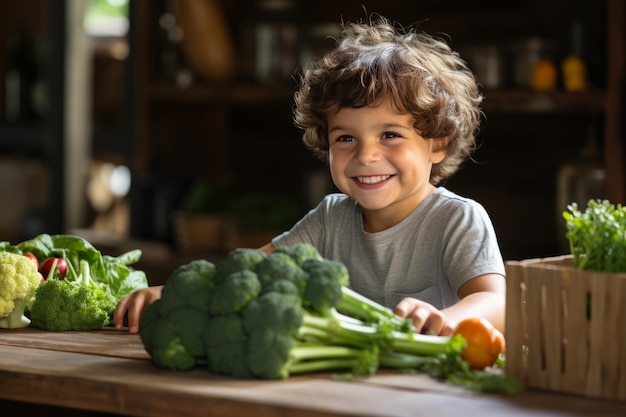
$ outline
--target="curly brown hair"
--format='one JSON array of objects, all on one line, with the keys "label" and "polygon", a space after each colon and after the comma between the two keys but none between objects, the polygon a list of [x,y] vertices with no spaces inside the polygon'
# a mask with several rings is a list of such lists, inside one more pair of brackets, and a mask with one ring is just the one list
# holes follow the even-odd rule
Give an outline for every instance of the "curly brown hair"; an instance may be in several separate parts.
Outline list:
[{"label": "curly brown hair", "polygon": [[365,23],[361,22],[343,24],[343,34],[336,47],[321,58],[310,63],[301,76],[299,89],[295,95],[294,119],[296,126],[303,130],[303,143],[322,159],[327,159],[329,149],[327,116],[347,107],[375,106],[388,98],[398,110],[413,115],[415,129],[425,138],[447,138],[447,152],[444,160],[433,166],[430,178],[432,184],[437,185],[454,174],[462,163],[474,150],[481,117],[479,106],[482,100],[474,75],[456,52],[452,51],[446,42],[414,29],[401,27],[380,16]]}]

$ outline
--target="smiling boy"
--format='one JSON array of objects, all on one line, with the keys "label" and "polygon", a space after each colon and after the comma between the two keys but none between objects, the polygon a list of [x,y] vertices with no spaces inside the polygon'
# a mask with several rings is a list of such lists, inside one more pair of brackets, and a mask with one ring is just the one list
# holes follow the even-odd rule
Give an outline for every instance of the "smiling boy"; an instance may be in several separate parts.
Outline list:
[{"label": "smiling boy", "polygon": [[392,25],[382,17],[367,23],[345,25],[343,37],[335,50],[306,68],[296,98],[295,121],[304,132],[304,143],[328,163],[332,180],[341,193],[328,196],[289,231],[276,238],[264,250],[270,252],[277,246],[305,241],[317,247],[322,256],[344,262],[350,271],[351,287],[362,294],[395,310],[399,315],[412,318],[417,328],[424,332],[450,334],[461,319],[468,317],[485,317],[501,330],[504,323],[505,269],[493,226],[484,208],[475,201],[457,195],[438,184],[453,175],[474,148],[480,117],[479,105],[482,99],[473,75],[459,56],[444,43],[425,34]]}]

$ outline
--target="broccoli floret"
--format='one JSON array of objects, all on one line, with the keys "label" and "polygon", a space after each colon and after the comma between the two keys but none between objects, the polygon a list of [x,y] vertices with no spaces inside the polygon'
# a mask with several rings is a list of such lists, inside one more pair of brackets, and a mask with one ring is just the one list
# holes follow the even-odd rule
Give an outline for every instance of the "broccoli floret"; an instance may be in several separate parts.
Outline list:
[{"label": "broccoli floret", "polygon": [[289,368],[292,362],[292,357],[294,349],[296,345],[296,340],[289,335],[267,329],[254,332],[249,336],[248,345],[247,363],[252,374],[256,377],[266,379],[286,379],[290,374]]},{"label": "broccoli floret", "polygon": [[203,363],[206,349],[204,342],[203,334],[209,318],[205,311],[194,309],[183,309],[175,311],[167,317],[167,324],[172,327],[180,339],[181,344],[185,347],[185,349],[191,356],[195,357],[198,364]]},{"label": "broccoli floret", "polygon": [[298,288],[300,294],[304,289],[308,275],[296,262],[290,255],[280,252],[274,252],[265,257],[256,267],[256,272],[263,289],[277,279],[282,279],[290,281]]},{"label": "broccoli floret", "polygon": [[[156,337],[155,329],[158,328],[160,316],[159,311],[159,306],[162,302],[161,298],[157,300],[147,306],[142,313],[140,320],[140,330],[139,334],[145,349],[149,353],[153,352],[157,346],[162,346],[167,344],[174,336],[165,336],[165,342]],[[157,333],[160,335],[165,335],[165,331]]]},{"label": "broccoli floret", "polygon": [[163,302],[159,304],[160,313],[164,316],[177,309],[189,307],[202,310],[208,310],[209,306],[209,296],[214,286],[214,279],[216,268],[214,264],[206,260],[195,260],[184,265],[180,266],[168,277],[167,284],[163,288],[161,298]]},{"label": "broccoli floret", "polygon": [[249,270],[254,271],[258,263],[262,261],[266,256],[266,254],[260,250],[248,248],[238,248],[231,251],[217,267],[217,279],[220,280],[225,278],[235,272],[239,272],[245,270]]},{"label": "broccoli floret", "polygon": [[257,277],[256,273],[250,270],[241,270],[243,271],[233,272],[218,283],[211,294],[209,306],[209,311],[211,315],[223,315],[241,311],[248,303],[257,298],[261,288],[261,284]]},{"label": "broccoli floret", "polygon": [[94,282],[91,277],[89,263],[82,259],[79,263],[80,273],[78,274],[72,269],[68,268],[69,274],[63,279],[48,279],[39,285],[35,294],[35,299],[29,312],[32,326],[46,330],[57,331],[74,331],[97,330],[110,324],[112,315],[116,305],[116,300],[107,290],[104,284]]},{"label": "broccoli floret", "polygon": [[177,268],[170,276],[163,288],[161,298],[147,307],[142,316],[140,323],[140,335],[146,349],[158,367],[176,370],[187,370],[206,362],[206,348],[203,335],[209,316],[210,297],[215,285],[214,279],[216,269],[214,264],[205,260],[195,260]]},{"label": "broccoli floret", "polygon": [[39,284],[42,278],[33,262],[27,257],[22,255],[6,252],[0,252],[0,328],[21,328],[26,327],[30,324],[30,320],[24,314],[25,310],[29,307],[32,302]]},{"label": "broccoli floret", "polygon": [[283,253],[289,255],[299,266],[306,260],[310,258],[321,260],[322,258],[317,249],[313,245],[306,243],[298,243],[291,246],[281,246],[276,248],[275,253]]},{"label": "broccoli floret", "polygon": [[208,319],[208,315],[206,311],[190,308],[180,309],[171,311],[165,316],[161,315],[159,305],[163,301],[157,300],[146,308],[141,318],[140,325],[140,336],[146,350],[150,355],[157,367],[174,370],[187,370],[201,364],[205,363],[205,352],[206,348],[203,335]]},{"label": "broccoli floret", "polygon": [[251,334],[259,330],[271,330],[291,335],[295,335],[302,322],[303,314],[300,297],[294,295],[274,292],[269,292],[262,295],[248,305],[243,311],[244,325],[247,332]]},{"label": "broccoli floret", "polygon": [[325,311],[339,304],[343,296],[342,288],[348,285],[349,277],[347,267],[341,263],[328,260],[313,258],[309,258],[302,263],[302,267],[309,275],[304,292],[303,298],[310,307],[319,312]]},{"label": "broccoli floret", "polygon": [[206,357],[209,370],[214,373],[224,374],[239,377],[248,377],[252,376],[248,367],[246,357],[248,345],[247,341],[248,337],[244,329],[243,320],[240,314],[232,314],[211,318],[208,322],[203,336],[206,348]]},{"label": "broccoli floret", "polygon": [[269,283],[269,284],[262,288],[261,294],[269,292],[274,292],[294,295],[299,296],[300,292],[299,288],[291,281],[283,279],[278,279]]},{"label": "broccoli floret", "polygon": [[196,366],[196,358],[181,344],[181,339],[176,333],[175,329],[167,324],[165,319],[159,316],[158,309],[159,299],[146,308],[141,318],[140,325],[140,336],[146,350],[150,355],[153,363],[160,368],[180,371],[189,370]]}]

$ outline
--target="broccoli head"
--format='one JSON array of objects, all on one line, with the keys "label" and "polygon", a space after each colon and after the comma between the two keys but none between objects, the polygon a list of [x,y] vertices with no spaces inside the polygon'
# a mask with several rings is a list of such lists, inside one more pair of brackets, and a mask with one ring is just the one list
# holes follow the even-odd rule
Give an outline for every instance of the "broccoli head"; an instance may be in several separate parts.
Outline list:
[{"label": "broccoli head", "polygon": [[36,291],[35,300],[29,312],[32,326],[45,330],[58,331],[75,331],[98,330],[108,325],[116,305],[115,300],[102,286],[93,282],[86,285],[78,285],[67,280],[49,279],[40,284]]},{"label": "broccoli head", "polygon": [[42,278],[35,265],[28,257],[14,253],[4,252],[0,252],[0,328],[21,328],[26,327],[30,324],[30,320],[24,315],[24,311],[31,303]]},{"label": "broccoli head", "polygon": [[[355,375],[370,375],[377,371],[383,352],[396,351],[412,355],[435,354],[448,351],[448,338],[426,343],[413,334],[396,331],[403,320],[388,309],[350,291],[347,287],[349,280],[347,268],[343,264],[322,258],[311,245],[301,244],[294,247],[281,247],[268,256],[258,250],[242,249],[232,251],[222,264],[217,265],[211,279],[210,267],[202,263],[199,268],[188,265],[180,268],[165,284],[161,298],[147,307],[140,322],[140,335],[156,366],[174,370],[185,370],[204,364],[210,372],[238,377],[273,379],[283,379],[292,374],[344,369]],[[346,306],[356,314],[349,316],[340,313],[339,306]],[[407,359],[395,360],[397,367],[407,366]],[[199,274],[206,276],[197,282]],[[187,302],[193,296],[195,303]]]},{"label": "broccoli head", "polygon": [[49,279],[41,283],[36,290],[35,299],[29,311],[32,326],[46,330],[59,331],[74,331],[97,330],[107,326],[111,321],[112,314],[116,306],[116,300],[107,289],[105,284],[96,282],[92,279],[89,264],[86,260],[80,260],[79,265],[79,271],[78,275],[72,268],[68,268],[68,275],[63,279]]}]

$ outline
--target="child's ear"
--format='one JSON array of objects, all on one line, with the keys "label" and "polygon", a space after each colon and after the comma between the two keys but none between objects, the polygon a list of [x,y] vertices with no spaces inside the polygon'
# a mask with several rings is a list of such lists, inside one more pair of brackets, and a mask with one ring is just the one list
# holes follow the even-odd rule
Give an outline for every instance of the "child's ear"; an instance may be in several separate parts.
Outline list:
[{"label": "child's ear", "polygon": [[445,157],[447,153],[448,145],[448,137],[442,137],[438,138],[434,138],[430,139],[432,141],[431,154],[431,162],[434,164],[440,163]]}]

